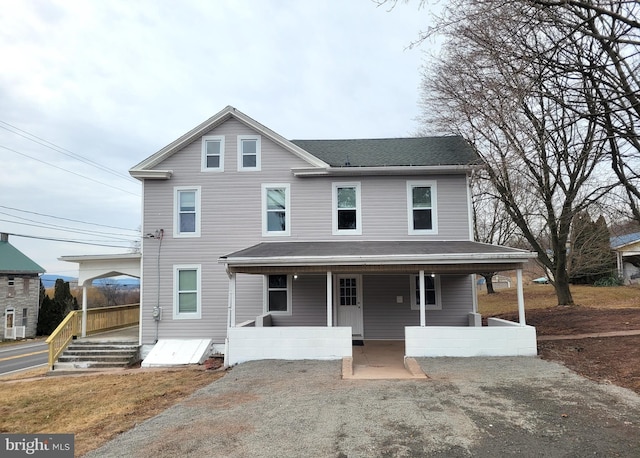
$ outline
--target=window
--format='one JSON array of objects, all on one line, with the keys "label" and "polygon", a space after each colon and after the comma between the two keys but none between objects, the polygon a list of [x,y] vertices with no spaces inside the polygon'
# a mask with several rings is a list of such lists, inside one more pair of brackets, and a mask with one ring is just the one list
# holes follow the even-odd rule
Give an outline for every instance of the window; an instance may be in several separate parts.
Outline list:
[{"label": "window", "polygon": [[287,275],[267,275],[265,278],[266,287],[265,308],[265,313],[284,314],[291,315],[291,294],[290,289],[291,277]]},{"label": "window", "polygon": [[175,237],[196,237],[200,236],[200,187],[194,187],[192,188],[175,188],[174,201],[175,199],[174,234]]},{"label": "window", "polygon": [[242,135],[238,137],[238,171],[261,171],[261,136],[248,136]]},{"label": "window", "polygon": [[22,311],[22,325],[23,327],[27,327],[28,323],[28,308],[23,308]]},{"label": "window", "polygon": [[200,291],[201,280],[200,265],[176,265],[174,268],[174,308],[173,319],[197,319],[201,318]]},{"label": "window", "polygon": [[12,287],[13,286],[15,285],[15,278],[11,276],[9,277],[8,278],[8,286]]},{"label": "window", "polygon": [[361,210],[360,183],[334,183],[333,186],[333,235],[361,235],[362,231],[361,224]]},{"label": "window", "polygon": [[[425,274],[425,310],[441,310],[440,291],[440,277],[432,275]],[[411,292],[411,310],[420,310],[420,290],[419,275],[412,275],[410,284]]]},{"label": "window", "polygon": [[290,184],[263,184],[262,189],[262,204],[263,212],[262,227],[264,236],[279,235],[286,236],[290,235]]},{"label": "window", "polygon": [[420,182],[407,182],[407,189],[408,214],[409,230],[409,234],[433,234],[437,233],[436,205],[437,199],[435,182],[422,181]]},{"label": "window", "polygon": [[224,171],[224,136],[204,136],[202,139],[202,171]]}]

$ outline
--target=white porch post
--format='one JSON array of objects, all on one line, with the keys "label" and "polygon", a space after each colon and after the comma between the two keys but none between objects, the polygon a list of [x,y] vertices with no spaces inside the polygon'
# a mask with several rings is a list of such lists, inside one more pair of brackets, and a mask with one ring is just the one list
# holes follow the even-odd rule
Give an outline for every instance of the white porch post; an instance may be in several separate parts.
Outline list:
[{"label": "white porch post", "polygon": [[82,296],[82,316],[81,333],[81,337],[86,337],[87,327],[87,306],[88,302],[87,295],[87,287],[86,283],[83,283]]},{"label": "white porch post", "polygon": [[228,308],[229,306],[229,320],[228,327],[236,327],[236,273],[230,273],[229,278],[229,298],[228,296],[229,303]]},{"label": "white porch post", "polygon": [[520,268],[516,270],[517,276],[517,296],[518,302],[519,322],[520,326],[526,326],[525,316],[524,301],[523,290],[522,269]]},{"label": "white porch post", "polygon": [[420,309],[420,326],[425,328],[426,324],[426,318],[425,307],[426,309],[425,300],[425,274],[424,270],[419,270],[419,293],[420,299],[419,297]]},{"label": "white porch post", "polygon": [[327,327],[333,327],[333,313],[332,315],[333,308],[333,304],[332,299],[333,299],[332,276],[332,271],[327,271],[326,283],[327,303]]}]

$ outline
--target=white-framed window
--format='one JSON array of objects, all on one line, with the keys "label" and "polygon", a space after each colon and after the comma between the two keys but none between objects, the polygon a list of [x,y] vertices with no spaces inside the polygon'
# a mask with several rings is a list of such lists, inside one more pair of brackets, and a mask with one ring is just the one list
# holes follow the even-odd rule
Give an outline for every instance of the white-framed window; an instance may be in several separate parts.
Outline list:
[{"label": "white-framed window", "polygon": [[225,140],[224,136],[207,135],[202,137],[202,158],[201,171],[217,171],[221,172],[224,171],[224,158]]},{"label": "white-framed window", "polygon": [[178,187],[174,188],[174,237],[200,237],[200,232],[201,209],[200,207],[200,186],[194,187]]},{"label": "white-framed window", "polygon": [[237,137],[238,159],[238,171],[261,171],[261,137],[258,135],[240,135]]},{"label": "white-framed window", "polygon": [[173,319],[201,319],[201,265],[195,264],[193,265],[174,265],[174,296]]},{"label": "white-framed window", "polygon": [[274,275],[265,275],[264,279],[264,312],[279,315],[291,315],[291,275],[281,274]]},{"label": "white-framed window", "polygon": [[332,221],[332,231],[334,235],[362,235],[361,210],[361,186],[359,182],[353,182],[351,183],[333,183],[332,188],[332,206],[333,210]]},{"label": "white-framed window", "polygon": [[22,326],[27,327],[28,325],[28,308],[23,308],[22,311]]},{"label": "white-framed window", "polygon": [[262,232],[264,236],[290,236],[290,183],[284,183],[282,184],[262,184]]},{"label": "white-framed window", "polygon": [[408,231],[409,235],[432,234],[437,234],[437,198],[436,185],[435,181],[407,181],[407,188]]},{"label": "white-framed window", "polygon": [[[425,310],[441,310],[442,308],[440,292],[440,277],[437,275],[433,275],[425,274]],[[410,278],[411,306],[411,310],[420,310],[420,291],[419,274],[412,274]]]}]

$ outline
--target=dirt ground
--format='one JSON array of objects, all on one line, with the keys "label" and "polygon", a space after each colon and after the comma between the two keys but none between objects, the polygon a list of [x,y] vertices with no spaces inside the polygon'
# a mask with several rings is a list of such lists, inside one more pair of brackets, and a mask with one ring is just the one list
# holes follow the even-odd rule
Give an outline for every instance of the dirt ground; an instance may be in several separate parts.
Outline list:
[{"label": "dirt ground", "polygon": [[[592,338],[570,340],[538,341],[538,352],[541,358],[562,363],[569,368],[582,375],[598,382],[609,383],[628,388],[640,394],[640,335],[635,336]],[[527,323],[536,327],[538,336],[561,335],[570,335],[628,330],[640,330],[640,308],[603,309],[575,306],[557,306],[544,309],[529,309],[526,314]],[[504,318],[517,321],[517,313],[499,315]]]}]

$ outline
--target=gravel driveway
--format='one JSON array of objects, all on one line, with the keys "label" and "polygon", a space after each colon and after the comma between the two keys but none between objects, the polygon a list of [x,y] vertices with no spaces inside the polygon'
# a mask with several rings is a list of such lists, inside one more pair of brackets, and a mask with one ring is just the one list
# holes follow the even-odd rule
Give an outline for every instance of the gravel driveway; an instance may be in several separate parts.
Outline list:
[{"label": "gravel driveway", "polygon": [[407,456],[478,457],[517,456],[531,457],[640,456],[640,396],[615,386],[597,384],[579,376],[559,364],[524,357],[520,358],[452,358],[419,359],[420,364],[430,379],[421,381],[340,380],[340,362],[296,361],[261,361],[238,365],[223,378],[200,390],[183,402],[150,419],[86,456],[91,457],[335,457],[402,457]]}]

